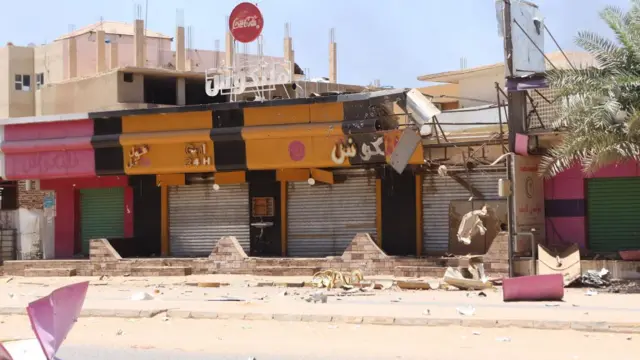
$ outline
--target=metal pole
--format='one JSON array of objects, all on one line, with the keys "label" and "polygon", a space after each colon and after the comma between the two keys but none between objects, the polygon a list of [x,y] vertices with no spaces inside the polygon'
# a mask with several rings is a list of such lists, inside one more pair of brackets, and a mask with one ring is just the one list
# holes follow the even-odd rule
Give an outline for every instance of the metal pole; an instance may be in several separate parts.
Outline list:
[{"label": "metal pole", "polygon": [[[512,155],[507,157],[508,176],[512,188],[508,200],[508,255],[509,277],[513,277],[514,273],[513,264],[514,245],[515,235],[515,206],[513,186],[515,176],[513,163],[514,159]],[[504,38],[506,79],[514,77],[513,60],[512,25],[511,6],[511,0],[504,0]],[[509,135],[509,149],[512,153],[515,149],[515,134],[522,126],[514,126],[518,120],[518,116],[513,116],[516,112],[513,106],[517,106],[513,100],[513,92],[508,92],[509,120],[508,119]]]}]

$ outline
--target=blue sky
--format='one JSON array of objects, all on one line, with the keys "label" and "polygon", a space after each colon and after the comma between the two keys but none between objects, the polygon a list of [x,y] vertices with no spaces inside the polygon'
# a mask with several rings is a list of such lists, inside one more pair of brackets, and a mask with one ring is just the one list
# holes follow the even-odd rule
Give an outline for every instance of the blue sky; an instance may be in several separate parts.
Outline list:
[{"label": "blue sky", "polygon": [[[329,29],[335,26],[338,45],[338,79],[340,83],[367,84],[379,78],[383,85],[406,86],[427,85],[416,80],[417,75],[458,69],[461,57],[465,56],[469,67],[503,61],[502,40],[497,36],[494,0],[260,0],[259,5],[265,18],[265,54],[282,56],[282,42],[285,21],[291,23],[296,61],[302,68],[310,68],[311,77],[328,76],[328,45]],[[135,4],[145,5],[145,0],[111,0],[107,1],[69,0],[9,0],[4,2],[0,25],[0,45],[10,41],[18,45],[49,42],[68,31],[70,23],[80,28],[101,19],[132,22]],[[183,9],[185,24],[192,26],[194,47],[212,49],[217,38],[223,43],[226,17],[238,0],[149,0],[148,28],[173,36],[176,23],[176,9]],[[607,5],[626,7],[629,0],[534,0],[541,8],[547,25],[564,49],[575,49],[573,38],[578,30],[608,31],[598,17],[598,11]],[[556,51],[553,43],[547,38],[546,51]]]}]

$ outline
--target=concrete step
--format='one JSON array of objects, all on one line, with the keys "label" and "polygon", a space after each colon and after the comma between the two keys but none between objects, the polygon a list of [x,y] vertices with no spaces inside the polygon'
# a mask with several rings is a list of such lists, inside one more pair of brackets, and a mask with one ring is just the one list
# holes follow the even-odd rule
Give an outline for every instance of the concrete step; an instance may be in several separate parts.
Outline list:
[{"label": "concrete step", "polygon": [[131,268],[131,276],[187,276],[192,274],[192,268],[184,266],[139,266]]},{"label": "concrete step", "polygon": [[24,270],[24,277],[66,277],[76,276],[77,270],[74,268],[30,268]]},{"label": "concrete step", "polygon": [[424,277],[439,278],[443,277],[447,267],[437,266],[398,266],[394,268],[394,276],[401,277]]}]

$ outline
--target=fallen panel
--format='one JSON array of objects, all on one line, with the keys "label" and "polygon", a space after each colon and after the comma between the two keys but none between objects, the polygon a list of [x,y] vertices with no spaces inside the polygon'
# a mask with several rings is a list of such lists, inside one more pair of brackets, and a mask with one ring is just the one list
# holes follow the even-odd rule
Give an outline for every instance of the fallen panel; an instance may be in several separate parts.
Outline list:
[{"label": "fallen panel", "polygon": [[416,148],[421,141],[420,135],[414,130],[407,128],[403,132],[391,156],[390,163],[393,168],[397,173],[402,174],[413,154]]},{"label": "fallen panel", "polygon": [[574,244],[558,254],[554,254],[542,245],[538,245],[538,255],[537,266],[539,275],[560,274],[563,276],[564,285],[567,286],[581,277],[581,268],[579,248],[577,244]]}]

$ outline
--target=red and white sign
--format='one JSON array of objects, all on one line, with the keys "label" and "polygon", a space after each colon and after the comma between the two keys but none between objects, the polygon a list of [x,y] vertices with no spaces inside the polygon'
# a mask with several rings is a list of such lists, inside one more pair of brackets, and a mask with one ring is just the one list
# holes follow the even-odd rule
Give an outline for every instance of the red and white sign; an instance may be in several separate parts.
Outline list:
[{"label": "red and white sign", "polygon": [[231,33],[236,40],[243,43],[248,43],[256,40],[262,32],[264,24],[264,20],[260,11],[256,5],[248,2],[244,2],[239,4],[233,9],[229,18],[229,28]]}]

